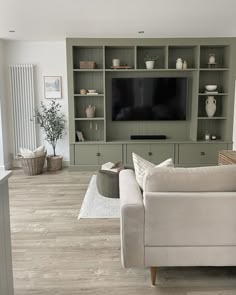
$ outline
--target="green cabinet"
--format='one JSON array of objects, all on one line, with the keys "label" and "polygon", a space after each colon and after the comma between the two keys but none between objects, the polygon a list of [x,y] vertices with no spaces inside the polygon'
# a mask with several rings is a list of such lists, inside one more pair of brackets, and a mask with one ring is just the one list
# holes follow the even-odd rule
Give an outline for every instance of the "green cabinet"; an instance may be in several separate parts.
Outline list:
[{"label": "green cabinet", "polygon": [[153,163],[158,164],[164,161],[169,158],[172,158],[174,161],[174,155],[175,145],[173,144],[146,144],[138,143],[136,144],[127,144],[126,147],[126,161],[128,165],[133,165],[132,154],[132,153],[136,153],[137,154],[143,158]]},{"label": "green cabinet", "polygon": [[218,155],[220,150],[227,150],[227,144],[213,144],[209,143],[209,144],[204,143],[200,144],[201,143],[197,144],[180,144],[179,147],[179,164],[184,166],[185,165],[213,165],[213,164],[217,165],[218,161]]},{"label": "green cabinet", "polygon": [[107,162],[114,162],[123,161],[122,154],[122,145],[120,144],[117,145],[113,144],[106,144],[108,145],[102,144],[101,145],[95,144],[83,144],[79,145],[75,145],[75,165],[101,165]]}]

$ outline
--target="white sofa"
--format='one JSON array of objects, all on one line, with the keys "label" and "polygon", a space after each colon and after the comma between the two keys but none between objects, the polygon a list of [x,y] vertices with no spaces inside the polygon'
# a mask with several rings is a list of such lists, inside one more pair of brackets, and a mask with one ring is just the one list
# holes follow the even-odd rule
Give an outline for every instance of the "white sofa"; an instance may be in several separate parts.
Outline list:
[{"label": "white sofa", "polygon": [[157,266],[236,266],[236,165],[225,166],[190,168],[153,168],[146,170],[143,193],[136,182],[134,171],[129,169],[121,171],[119,184],[120,188],[121,214],[121,259],[124,267],[151,267],[152,284],[155,284]]}]

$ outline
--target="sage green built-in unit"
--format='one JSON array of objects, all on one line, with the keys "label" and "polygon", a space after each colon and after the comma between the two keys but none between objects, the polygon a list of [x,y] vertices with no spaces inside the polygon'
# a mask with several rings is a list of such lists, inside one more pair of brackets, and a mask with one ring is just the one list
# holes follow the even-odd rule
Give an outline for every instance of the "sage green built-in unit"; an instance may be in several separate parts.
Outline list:
[{"label": "sage green built-in unit", "polygon": [[[158,163],[169,157],[173,158],[176,165],[181,166],[196,166],[217,164],[219,150],[232,148],[233,115],[234,103],[234,86],[236,75],[236,60],[234,56],[236,48],[236,38],[230,38],[137,39],[67,39],[67,57],[70,143],[70,166],[82,169],[96,169],[105,162],[122,160],[126,165],[132,165],[132,152],[136,152],[148,160]],[[134,78],[137,77],[188,77],[187,121],[112,121],[112,93],[111,84],[112,78]],[[166,140],[135,141],[130,139],[130,135],[155,135],[162,134],[167,136]],[[214,96],[217,108],[213,117],[208,117],[205,108],[206,100],[209,95]],[[158,56],[153,70],[147,70],[144,59],[146,55]],[[96,63],[96,68],[88,69],[80,69],[80,61],[92,61]],[[176,70],[176,58],[181,58],[187,62],[188,69]],[[87,118],[86,109],[89,104],[96,107],[95,117]],[[120,59],[121,65],[127,68],[112,69],[112,59]],[[217,93],[206,93],[205,85],[217,85]],[[205,131],[216,136],[216,140],[205,141]],[[80,89],[95,90],[99,94],[81,94]],[[77,131],[83,132],[85,142],[79,142]],[[215,64],[208,64],[210,54],[215,54]]]}]

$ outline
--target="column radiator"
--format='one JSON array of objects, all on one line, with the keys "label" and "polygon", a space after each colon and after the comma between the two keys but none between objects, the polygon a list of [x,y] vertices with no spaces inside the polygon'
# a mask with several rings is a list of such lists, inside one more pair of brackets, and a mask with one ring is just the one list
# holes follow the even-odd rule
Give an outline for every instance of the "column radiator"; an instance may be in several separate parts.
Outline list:
[{"label": "column radiator", "polygon": [[36,130],[35,121],[33,116],[35,107],[34,102],[34,68],[32,64],[19,64],[15,65],[9,65],[10,77],[10,82],[11,100],[12,106],[13,128],[14,157],[16,158],[19,153],[20,147],[27,148],[33,151],[36,147]]}]

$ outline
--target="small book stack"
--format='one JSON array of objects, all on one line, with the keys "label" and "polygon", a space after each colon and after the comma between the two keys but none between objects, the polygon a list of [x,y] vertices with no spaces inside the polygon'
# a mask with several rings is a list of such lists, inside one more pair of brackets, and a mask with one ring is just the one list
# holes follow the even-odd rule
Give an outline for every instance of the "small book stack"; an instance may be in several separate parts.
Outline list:
[{"label": "small book stack", "polygon": [[125,168],[124,167],[121,161],[115,163],[109,162],[108,162],[102,165],[101,171],[102,170],[110,171],[118,173],[122,170]]}]

